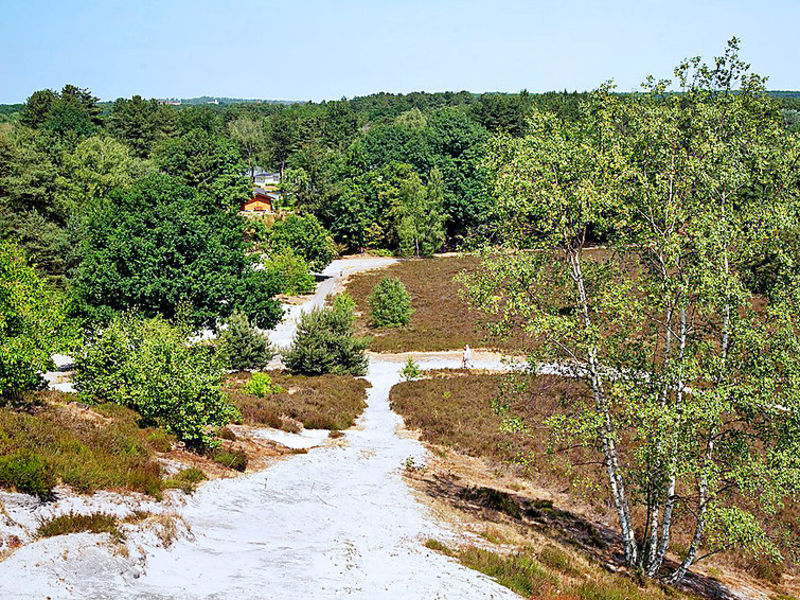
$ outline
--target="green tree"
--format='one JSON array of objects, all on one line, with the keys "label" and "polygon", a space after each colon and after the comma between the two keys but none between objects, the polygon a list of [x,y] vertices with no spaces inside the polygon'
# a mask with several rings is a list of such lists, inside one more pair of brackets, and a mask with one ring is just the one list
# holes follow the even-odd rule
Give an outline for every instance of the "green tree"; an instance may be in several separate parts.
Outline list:
[{"label": "green tree", "polygon": [[168,139],[159,144],[154,151],[153,158],[158,167],[166,173],[178,178],[204,195],[215,199],[219,207],[228,209],[239,208],[242,202],[250,196],[250,185],[247,175],[247,166],[233,143],[217,135],[199,129],[195,129],[177,138]]},{"label": "green tree", "polygon": [[119,98],[113,103],[108,121],[108,130],[118,139],[127,144],[138,158],[147,158],[156,144],[171,128],[175,119],[173,111],[168,107],[159,105],[155,99],[147,100],[138,95],[134,95],[130,99]]},{"label": "green tree", "polygon": [[267,141],[262,121],[248,117],[243,116],[231,121],[228,125],[228,130],[231,140],[237,144],[241,155],[247,164],[248,170],[251,178],[253,178],[257,164],[258,158],[266,149]]},{"label": "green tree", "polygon": [[284,357],[284,362],[290,371],[307,375],[319,375],[328,373],[341,374],[365,375],[367,366],[367,359],[364,353],[368,341],[356,337],[352,299],[337,297],[332,307],[316,309],[302,315],[291,349]]},{"label": "green tree", "polygon": [[307,294],[314,291],[316,284],[315,278],[311,273],[307,262],[291,248],[283,248],[278,251],[271,252],[263,261],[264,269],[267,273],[271,274],[276,281],[280,282],[280,293],[291,295]]},{"label": "green tree", "polygon": [[258,327],[271,328],[281,317],[281,308],[272,298],[280,286],[270,274],[253,269],[244,238],[245,222],[239,215],[218,209],[215,200],[202,195],[171,177],[160,174],[145,177],[127,189],[116,192],[110,201],[92,213],[87,222],[79,253],[80,265],[74,274],[71,287],[76,312],[93,321],[108,321],[116,311],[136,309],[146,316],[162,315],[168,319],[177,316],[183,303],[189,303],[189,317],[193,325],[214,326],[218,318],[225,318],[236,308],[241,309]]},{"label": "green tree", "polygon": [[115,402],[141,413],[143,425],[161,426],[192,446],[214,445],[214,428],[222,426],[239,417],[238,411],[227,399],[221,388],[223,372],[221,364],[213,358],[212,348],[187,343],[187,332],[158,317],[146,320],[128,313],[116,316],[78,351],[75,358],[75,385],[84,401]]},{"label": "green tree", "polygon": [[[563,361],[573,376],[584,381],[590,399],[550,418],[556,444],[578,442],[600,453],[628,565],[654,577],[662,571],[677,518],[694,530],[679,567],[664,576],[676,583],[698,559],[731,548],[776,557],[777,549],[750,506],[768,514],[800,490],[800,341],[796,320],[800,301],[796,283],[764,305],[747,287],[744,275],[752,245],[760,245],[797,216],[797,189],[791,166],[800,154],[797,140],[787,136],[760,79],[739,60],[736,39],[711,67],[693,58],[674,72],[684,94],[667,94],[667,82],[648,81],[649,92],[626,99],[603,89],[593,94],[578,121],[566,123],[551,115],[535,113],[525,138],[498,137],[493,149],[494,186],[510,247],[536,250],[493,255],[469,284],[472,301],[495,314],[496,332],[519,326],[537,341],[533,362]],[[586,251],[593,231],[605,234],[611,248],[605,259]]]},{"label": "green tree", "polygon": [[20,122],[32,128],[38,128],[46,119],[54,103],[58,99],[58,95],[53,91],[49,89],[35,91],[27,100],[21,112]]},{"label": "green tree", "polygon": [[375,327],[400,327],[408,324],[412,313],[410,296],[404,284],[398,278],[384,278],[373,289],[368,300],[371,317],[371,325]]},{"label": "green tree", "polygon": [[443,185],[440,172],[435,169],[431,172],[427,187],[423,185],[415,174],[404,183],[401,189],[401,197],[399,209],[400,221],[398,228],[398,234],[401,253],[406,256],[430,256],[441,248],[444,241],[444,216],[442,211],[443,197]]},{"label": "green tree", "polygon": [[229,369],[236,371],[242,371],[250,369],[263,369],[273,357],[274,351],[267,337],[253,327],[245,314],[236,310],[227,321],[227,328],[222,331],[218,339],[217,348],[224,365]]},{"label": "green tree", "polygon": [[52,367],[51,353],[61,349],[67,337],[67,323],[64,315],[63,304],[47,287],[45,283],[27,263],[23,254],[11,241],[0,241],[0,398],[6,399],[14,397],[23,391],[38,387],[42,381],[41,373]]},{"label": "green tree", "polygon": [[269,231],[269,245],[272,250],[279,252],[289,249],[304,259],[314,271],[321,271],[336,257],[336,251],[331,236],[313,215],[301,215],[293,214],[281,221],[277,221]]}]

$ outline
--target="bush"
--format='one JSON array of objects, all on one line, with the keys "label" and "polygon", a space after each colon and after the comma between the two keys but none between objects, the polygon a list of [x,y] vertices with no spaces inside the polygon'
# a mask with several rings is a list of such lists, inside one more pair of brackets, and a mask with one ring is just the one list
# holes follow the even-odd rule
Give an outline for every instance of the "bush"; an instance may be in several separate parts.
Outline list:
[{"label": "bush", "polygon": [[227,322],[228,327],[220,334],[218,350],[223,363],[230,369],[236,371],[251,369],[262,369],[267,365],[274,355],[274,351],[267,337],[256,330],[251,324],[247,316],[240,312],[234,312]]},{"label": "bush", "polygon": [[212,459],[219,464],[224,466],[241,472],[245,472],[248,462],[247,454],[240,450],[224,450],[218,449],[213,452]]},{"label": "bush", "polygon": [[419,366],[412,358],[408,358],[401,373],[400,373],[404,381],[410,381],[422,377],[422,372]]},{"label": "bush", "polygon": [[49,537],[87,531],[95,533],[108,533],[117,539],[121,539],[122,535],[118,527],[116,517],[103,513],[94,513],[87,515],[72,512],[46,520],[41,521],[36,533],[38,537]]},{"label": "bush", "polygon": [[276,394],[284,393],[286,390],[279,385],[273,383],[269,375],[262,373],[254,373],[248,382],[243,386],[243,390],[247,393],[262,398]]},{"label": "bush", "polygon": [[43,499],[49,498],[56,483],[52,468],[38,455],[30,451],[23,449],[11,454],[0,457],[0,486],[16,488],[20,492],[37,496]]},{"label": "bush", "polygon": [[264,262],[264,267],[267,272],[275,275],[280,284],[280,293],[290,295],[299,295],[311,293],[315,290],[316,282],[305,259],[290,248],[284,248],[280,250],[272,252]]},{"label": "bush", "polygon": [[370,325],[374,327],[400,327],[408,324],[411,316],[411,299],[405,286],[398,278],[385,278],[376,285],[369,297],[368,302],[371,314],[371,320]]},{"label": "bush", "polygon": [[190,494],[194,492],[198,483],[206,479],[206,475],[200,469],[194,468],[188,468],[182,470],[164,482],[164,488],[180,489],[185,493]]},{"label": "bush", "polygon": [[185,333],[159,317],[143,320],[129,314],[122,314],[112,319],[108,326],[87,343],[76,356],[74,381],[83,401],[103,400],[129,407],[141,413],[143,424],[163,427],[184,441],[193,445],[214,444],[213,429],[226,424],[239,415],[237,409],[228,402],[221,388],[223,369],[208,347],[187,344]]},{"label": "bush", "polygon": [[42,380],[40,372],[45,371],[52,365],[50,354],[56,349],[65,329],[65,319],[60,303],[47,288],[44,282],[32,267],[27,264],[21,251],[9,241],[1,241],[0,246],[0,397],[17,398],[21,392],[38,387]]},{"label": "bush", "polygon": [[305,260],[314,271],[321,271],[337,256],[333,240],[331,236],[313,215],[289,215],[285,220],[276,222],[269,231],[269,245],[272,250],[281,251],[291,249]]},{"label": "bush", "polygon": [[319,375],[327,373],[361,375],[366,374],[367,360],[364,352],[368,342],[355,336],[355,325],[351,298],[343,296],[336,298],[332,307],[313,310],[302,315],[292,347],[283,360],[290,372],[308,375]]}]

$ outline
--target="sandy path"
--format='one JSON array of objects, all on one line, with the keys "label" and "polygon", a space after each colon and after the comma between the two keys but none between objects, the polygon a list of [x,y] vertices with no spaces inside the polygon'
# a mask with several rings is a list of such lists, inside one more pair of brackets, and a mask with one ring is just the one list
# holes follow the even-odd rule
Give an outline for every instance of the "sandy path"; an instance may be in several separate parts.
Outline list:
[{"label": "sandy path", "polygon": [[[217,480],[204,484],[180,511],[193,535],[180,537],[169,549],[139,539],[136,561],[110,552],[103,536],[79,534],[41,541],[25,546],[0,565],[0,598],[21,598],[242,599],[374,598],[431,599],[519,598],[513,593],[480,574],[422,546],[426,536],[446,537],[453,535],[434,520],[401,479],[402,464],[408,457],[423,463],[426,452],[419,442],[396,435],[402,419],[389,408],[388,397],[391,387],[400,380],[401,362],[372,355],[367,379],[373,384],[368,395],[368,406],[355,427],[345,433],[344,443],[328,443],[303,455],[292,456],[266,470],[238,478]],[[330,291],[346,270],[380,266],[377,259],[358,260],[363,264],[332,265],[334,277],[319,286]],[[291,335],[297,314],[325,301],[320,292],[298,311],[272,340],[278,345]],[[459,367],[460,358],[417,355],[423,368]],[[501,368],[496,360],[474,360],[476,368]]]}]

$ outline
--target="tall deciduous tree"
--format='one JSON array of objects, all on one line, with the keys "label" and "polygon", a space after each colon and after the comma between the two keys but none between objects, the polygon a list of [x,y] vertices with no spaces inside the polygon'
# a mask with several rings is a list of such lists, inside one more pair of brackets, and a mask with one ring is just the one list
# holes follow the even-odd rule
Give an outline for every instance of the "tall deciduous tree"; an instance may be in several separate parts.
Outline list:
[{"label": "tall deciduous tree", "polygon": [[56,298],[32,267],[28,265],[22,252],[11,241],[0,242],[0,398],[11,398],[23,391],[37,387],[42,380],[41,374],[52,366],[51,353],[59,349],[66,338],[67,326],[61,301]]},{"label": "tall deciduous tree", "polygon": [[72,281],[75,308],[79,314],[94,321],[108,321],[116,311],[136,309],[144,316],[160,315],[174,319],[186,306],[193,325],[214,326],[218,318],[225,318],[238,308],[260,327],[269,329],[280,319],[281,309],[273,297],[280,286],[269,273],[255,270],[247,256],[244,235],[245,223],[238,214],[218,209],[216,201],[166,175],[149,175],[129,188],[115,193],[111,201],[96,209],[87,223],[80,251],[81,261]]},{"label": "tall deciduous tree", "polygon": [[[624,99],[605,90],[593,94],[577,123],[565,124],[552,115],[534,114],[529,135],[519,139],[499,137],[492,152],[496,193],[511,247],[531,250],[492,257],[469,285],[471,298],[498,316],[498,330],[519,325],[537,341],[536,361],[561,361],[570,374],[585,381],[590,400],[550,419],[557,441],[581,442],[600,453],[629,566],[676,583],[699,558],[733,547],[773,556],[779,552],[748,505],[770,513],[800,489],[800,360],[798,271],[791,273],[792,284],[766,300],[753,295],[746,285],[747,259],[756,247],[797,220],[797,191],[792,169],[800,154],[797,141],[788,136],[764,90],[762,78],[747,73],[735,39],[711,67],[694,58],[675,69],[684,94],[666,93],[666,82],[648,81],[648,93]],[[694,530],[679,567],[668,574],[662,570],[677,519]],[[600,232],[609,242],[605,257],[586,251],[592,235]]]}]

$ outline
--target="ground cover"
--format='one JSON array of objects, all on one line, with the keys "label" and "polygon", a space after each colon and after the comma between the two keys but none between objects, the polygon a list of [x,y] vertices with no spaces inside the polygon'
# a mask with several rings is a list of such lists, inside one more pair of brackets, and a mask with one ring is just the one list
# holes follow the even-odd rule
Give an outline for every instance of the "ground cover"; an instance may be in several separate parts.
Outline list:
[{"label": "ground cover", "polygon": [[270,372],[272,383],[284,389],[275,393],[269,393],[262,397],[247,392],[244,388],[252,377],[247,371],[230,375],[225,383],[224,388],[229,397],[239,409],[245,422],[254,425],[264,425],[296,432],[299,428],[340,430],[350,428],[366,406],[366,390],[369,385],[365,380],[347,375],[330,375],[312,376],[292,375],[285,372]]},{"label": "ground cover", "polygon": [[82,493],[87,493],[102,489],[126,489],[158,496],[165,487],[160,466],[154,459],[156,453],[169,451],[174,439],[161,429],[140,428],[137,423],[138,415],[132,411],[116,405],[100,405],[93,410],[75,405],[71,395],[51,391],[36,394],[37,402],[28,407],[28,411],[0,408],[0,486],[48,498],[56,484],[63,483]]},{"label": "ground cover", "polygon": [[[361,273],[352,276],[347,283],[346,290],[356,301],[357,320],[360,334],[372,336],[370,350],[377,352],[433,351],[459,349],[468,344],[473,347],[510,347],[510,343],[489,343],[479,325],[480,312],[471,309],[459,295],[460,284],[454,281],[454,277],[463,271],[475,270],[481,262],[475,256],[448,256],[403,261],[384,269]],[[409,324],[403,327],[381,328],[369,327],[370,317],[369,298],[374,287],[385,278],[396,278],[404,284],[411,298],[412,313]]]},{"label": "ground cover", "polygon": [[[523,489],[512,477],[520,476],[531,483],[534,497],[528,504],[552,537],[591,549],[595,546],[616,547],[612,540],[598,545],[597,539],[614,523],[614,513],[606,498],[604,472],[595,452],[585,448],[550,448],[545,418],[567,410],[578,410],[588,400],[586,387],[578,381],[556,376],[539,376],[529,381],[522,392],[501,395],[516,413],[523,416],[528,430],[515,433],[504,430],[504,418],[495,410],[501,389],[511,390],[512,380],[504,374],[479,374],[453,370],[427,372],[430,378],[397,384],[391,391],[390,404],[404,419],[407,428],[418,430],[422,440],[432,445],[436,469],[426,475],[425,492],[464,505],[486,504],[516,517],[524,516],[526,509],[516,507],[508,495],[492,488]],[[701,570],[711,574],[733,568],[759,580],[761,584],[774,587],[775,593],[797,592],[792,585],[797,571],[796,558],[788,552],[784,563],[775,564],[766,558],[756,558],[733,550],[717,556]],[[797,503],[789,503],[777,516],[761,515],[772,537],[790,540],[798,538]],[[688,515],[678,515],[674,547],[678,551],[687,546],[691,530]],[[459,454],[480,459],[466,470]],[[474,488],[467,484],[483,476],[482,485]],[[547,498],[548,506],[542,511],[537,498]],[[569,511],[552,511],[553,501]],[[624,453],[626,440],[619,445]]]}]

